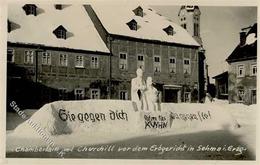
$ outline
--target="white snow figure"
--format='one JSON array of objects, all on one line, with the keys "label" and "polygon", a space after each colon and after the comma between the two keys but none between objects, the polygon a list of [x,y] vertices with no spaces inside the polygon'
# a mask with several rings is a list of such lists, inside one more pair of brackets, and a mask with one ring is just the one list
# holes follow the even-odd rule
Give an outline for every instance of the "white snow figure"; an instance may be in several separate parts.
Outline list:
[{"label": "white snow figure", "polygon": [[148,110],[153,111],[158,111],[158,97],[159,93],[158,91],[153,85],[152,77],[148,77],[146,82],[147,86],[147,88],[145,92],[145,94],[147,101],[147,106]]},{"label": "white snow figure", "polygon": [[146,90],[146,85],[144,80],[143,79],[143,70],[139,68],[138,68],[136,72],[137,76],[137,77],[132,79],[131,82],[131,100],[137,104],[137,106],[138,110],[143,109],[141,110],[145,109],[146,103],[144,95],[144,91]]}]

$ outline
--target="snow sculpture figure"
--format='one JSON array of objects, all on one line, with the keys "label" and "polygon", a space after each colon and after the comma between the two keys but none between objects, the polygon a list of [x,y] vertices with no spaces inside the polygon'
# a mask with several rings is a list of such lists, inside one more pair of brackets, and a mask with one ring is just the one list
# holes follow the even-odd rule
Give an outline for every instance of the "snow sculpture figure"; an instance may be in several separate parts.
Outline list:
[{"label": "snow sculpture figure", "polygon": [[146,82],[147,86],[147,88],[145,92],[145,94],[147,101],[147,106],[148,110],[153,111],[158,111],[158,107],[159,93],[158,91],[153,85],[152,77],[148,77]]},{"label": "snow sculpture figure", "polygon": [[143,70],[140,68],[138,68],[136,72],[137,76],[137,77],[132,79],[131,82],[131,100],[137,104],[137,106],[138,110],[142,109],[143,110],[145,108],[146,104],[144,93],[144,92],[146,89],[146,85],[144,80],[143,79]]}]

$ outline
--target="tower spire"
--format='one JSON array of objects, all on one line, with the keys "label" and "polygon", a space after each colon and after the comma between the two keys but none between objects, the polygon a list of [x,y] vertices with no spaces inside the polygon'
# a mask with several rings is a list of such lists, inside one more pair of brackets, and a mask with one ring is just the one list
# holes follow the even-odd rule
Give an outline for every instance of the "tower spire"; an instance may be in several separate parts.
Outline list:
[{"label": "tower spire", "polygon": [[200,17],[201,13],[199,7],[197,6],[186,6],[182,5],[180,9],[178,14],[180,25],[189,32],[190,36],[191,34],[195,40],[202,46],[202,40],[200,36]]}]

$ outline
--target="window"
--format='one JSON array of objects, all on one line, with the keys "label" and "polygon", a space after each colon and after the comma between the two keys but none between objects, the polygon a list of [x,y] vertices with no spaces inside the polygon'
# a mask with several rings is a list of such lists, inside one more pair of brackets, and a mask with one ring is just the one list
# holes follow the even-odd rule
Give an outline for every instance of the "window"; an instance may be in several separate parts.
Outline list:
[{"label": "window", "polygon": [[14,49],[7,49],[7,62],[14,63],[15,62],[14,57]]},{"label": "window", "polygon": [[128,100],[128,92],[126,91],[120,91],[119,94],[119,99],[122,100]]},{"label": "window", "polygon": [[238,102],[244,102],[244,94],[245,94],[243,89],[239,89],[237,95],[238,93]]},{"label": "window", "polygon": [[99,58],[96,56],[92,56],[91,59],[91,68],[95,68],[93,69],[99,68]]},{"label": "window", "polygon": [[191,100],[191,93],[189,92],[184,92],[184,102],[190,102]]},{"label": "window", "polygon": [[125,53],[120,53],[119,56],[119,68],[123,70],[127,70],[127,54]]},{"label": "window", "polygon": [[137,17],[138,16],[143,17],[143,10],[140,6],[135,9],[133,11]]},{"label": "window", "polygon": [[62,10],[62,5],[60,4],[56,4],[55,7],[57,10]]},{"label": "window", "polygon": [[23,6],[24,12],[25,10],[26,15],[32,15],[36,16],[37,15],[36,10],[37,6],[33,4],[27,4]]},{"label": "window", "polygon": [[256,76],[257,74],[257,65],[255,64],[251,64],[251,76]]},{"label": "window", "polygon": [[174,33],[173,28],[170,24],[169,26],[163,29],[167,34],[168,35],[173,35]]},{"label": "window", "polygon": [[75,67],[78,67],[83,68],[84,66],[84,59],[82,55],[77,55],[75,59]]},{"label": "window", "polygon": [[183,69],[184,73],[185,74],[190,74],[191,69],[190,64],[190,59],[184,59],[183,62],[184,60],[183,65],[184,63],[183,67],[184,71]]},{"label": "window", "polygon": [[42,55],[42,64],[45,65],[51,65],[51,54],[48,52],[43,52]]},{"label": "window", "polygon": [[169,72],[172,73],[176,73],[176,59],[174,57],[170,57],[169,62]]},{"label": "window", "polygon": [[68,95],[67,90],[66,88],[59,88],[58,91],[58,99],[61,100],[67,100],[68,99]]},{"label": "window", "polygon": [[91,99],[100,99],[100,90],[98,89],[92,89],[90,90],[91,94]]},{"label": "window", "polygon": [[131,21],[127,23],[127,24],[131,30],[135,30],[136,32],[137,28],[137,23],[133,18]]},{"label": "window", "polygon": [[237,76],[240,77],[244,77],[245,75],[244,65],[238,65],[238,71]]},{"label": "window", "polygon": [[75,100],[83,100],[85,95],[84,94],[84,89],[82,88],[77,88],[74,90]]},{"label": "window", "polygon": [[67,37],[66,33],[67,35],[67,31],[61,24],[60,26],[56,28],[53,32],[57,38],[62,39],[66,39]]},{"label": "window", "polygon": [[25,53],[25,63],[28,64],[33,64],[33,51],[29,50],[30,51],[26,50]]},{"label": "window", "polygon": [[137,68],[141,68],[143,71],[145,68],[145,64],[144,55],[138,55],[137,58]]},{"label": "window", "polygon": [[186,24],[182,24],[182,27],[185,29],[187,29]]},{"label": "window", "polygon": [[198,23],[194,23],[194,36],[199,36],[199,24]]},{"label": "window", "polygon": [[67,66],[67,62],[68,62],[67,58],[67,54],[60,54],[60,56],[59,60],[60,66]]},{"label": "window", "polygon": [[159,56],[155,56],[154,59],[154,72],[160,72],[161,70],[161,66],[160,57]]},{"label": "window", "polygon": [[57,38],[67,39],[66,38],[66,31],[65,31],[61,29],[60,28],[57,32]]}]

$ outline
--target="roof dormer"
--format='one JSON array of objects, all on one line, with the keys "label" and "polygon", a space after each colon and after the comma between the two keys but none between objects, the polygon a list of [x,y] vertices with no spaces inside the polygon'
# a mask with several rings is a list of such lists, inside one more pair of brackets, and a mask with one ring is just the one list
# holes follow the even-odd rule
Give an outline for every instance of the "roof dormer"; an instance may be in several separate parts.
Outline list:
[{"label": "roof dormer", "polygon": [[143,15],[143,10],[141,6],[138,6],[137,8],[132,11],[135,13],[136,17],[137,16],[143,17],[144,13]]},{"label": "roof dormer", "polygon": [[167,34],[168,35],[169,35],[173,36],[174,32],[174,30],[172,26],[170,24],[169,26],[163,29]]},{"label": "roof dormer", "polygon": [[62,10],[62,4],[55,4],[55,9],[60,10]]},{"label": "roof dormer", "polygon": [[36,16],[37,14],[37,6],[33,4],[27,4],[23,6],[24,12],[25,10],[26,15],[32,15]]},{"label": "roof dormer", "polygon": [[60,26],[56,28],[53,32],[57,38],[62,39],[66,39],[67,37],[67,31],[61,24]]},{"label": "roof dormer", "polygon": [[132,20],[127,23],[127,24],[131,30],[133,30],[137,31],[137,23],[133,18]]}]

